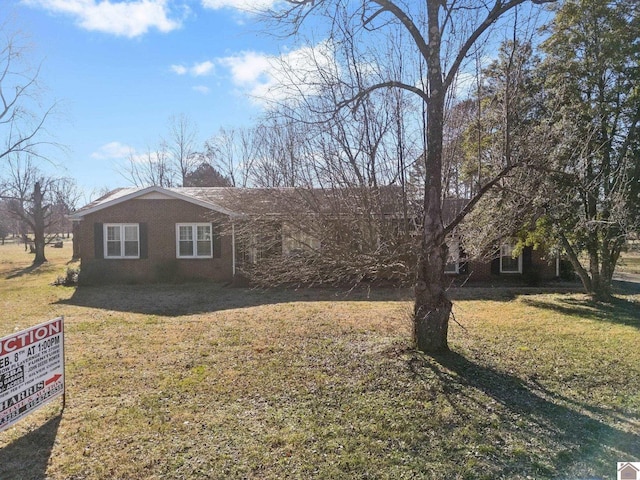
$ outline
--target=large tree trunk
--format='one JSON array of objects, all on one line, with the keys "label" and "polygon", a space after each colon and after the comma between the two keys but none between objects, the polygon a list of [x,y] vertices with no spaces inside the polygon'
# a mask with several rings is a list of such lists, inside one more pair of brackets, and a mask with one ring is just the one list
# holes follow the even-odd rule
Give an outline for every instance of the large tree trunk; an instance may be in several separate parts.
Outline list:
[{"label": "large tree trunk", "polygon": [[[612,297],[612,279],[613,271],[607,260],[605,260],[602,269],[597,262],[598,257],[597,252],[591,251],[588,252],[590,263],[588,271],[581,263],[580,260],[565,235],[560,233],[561,243],[574,270],[582,282],[585,292],[594,299],[600,301],[611,301]],[[609,254],[616,259],[619,254],[614,251]]]},{"label": "large tree trunk", "polygon": [[452,308],[452,304],[446,295],[444,271],[448,255],[441,210],[440,187],[436,184],[440,184],[440,175],[432,171],[437,167],[438,159],[430,158],[434,153],[427,153],[427,176],[431,175],[432,181],[427,181],[424,202],[424,216],[421,252],[418,260],[417,277],[415,289],[414,322],[414,339],[418,350],[427,353],[439,353],[448,350],[447,336],[448,332],[448,323]]},{"label": "large tree trunk", "polygon": [[35,257],[33,263],[35,265],[40,265],[48,261],[45,256],[46,235],[45,237],[45,216],[47,207],[43,205],[44,194],[40,182],[36,182],[34,187],[33,200],[33,225],[34,235]]},{"label": "large tree trunk", "polygon": [[430,101],[426,105],[427,111],[425,169],[424,214],[422,244],[418,263],[415,291],[414,320],[414,338],[417,349],[426,353],[439,353],[448,350],[447,336],[452,304],[446,296],[444,270],[447,258],[447,252],[442,215],[442,161],[444,110],[445,95],[439,54],[440,50],[439,23],[439,2],[428,2],[429,41],[430,52],[427,58],[428,92]]},{"label": "large tree trunk", "polygon": [[452,304],[446,294],[444,287],[444,269],[447,257],[447,249],[446,244],[437,238],[442,238],[442,221],[438,218],[428,218],[435,212],[425,213],[425,221],[435,221],[435,227],[440,223],[440,229],[428,230],[426,225],[423,240],[423,247],[419,261],[417,279],[415,290],[414,321],[414,339],[418,350],[427,353],[440,353],[448,350],[448,323],[452,308]]},{"label": "large tree trunk", "polygon": [[45,244],[44,240],[39,241],[36,237],[34,240],[35,251],[35,255],[33,263],[35,265],[40,265],[47,262],[45,255]]}]

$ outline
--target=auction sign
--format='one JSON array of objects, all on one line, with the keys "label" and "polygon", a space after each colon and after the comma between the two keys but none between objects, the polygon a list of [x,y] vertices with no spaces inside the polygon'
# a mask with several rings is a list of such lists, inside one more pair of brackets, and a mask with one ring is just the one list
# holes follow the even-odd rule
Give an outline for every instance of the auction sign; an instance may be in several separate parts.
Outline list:
[{"label": "auction sign", "polygon": [[0,431],[4,430],[22,418],[60,395],[64,395],[64,319],[60,317],[0,339]]}]

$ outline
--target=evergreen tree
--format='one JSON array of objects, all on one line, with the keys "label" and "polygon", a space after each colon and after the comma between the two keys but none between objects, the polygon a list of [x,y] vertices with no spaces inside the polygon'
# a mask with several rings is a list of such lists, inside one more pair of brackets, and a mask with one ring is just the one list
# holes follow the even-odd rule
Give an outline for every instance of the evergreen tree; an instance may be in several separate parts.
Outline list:
[{"label": "evergreen tree", "polygon": [[554,138],[549,154],[551,164],[545,179],[547,184],[538,200],[544,210],[551,227],[588,292],[601,300],[611,296],[611,282],[616,263],[630,233],[638,231],[638,185],[640,169],[638,152],[640,113],[640,33],[639,6],[635,0],[620,0],[605,2],[598,0],[568,0],[556,9],[556,15],[548,27],[549,37],[541,47],[546,55],[544,65],[549,126]]}]

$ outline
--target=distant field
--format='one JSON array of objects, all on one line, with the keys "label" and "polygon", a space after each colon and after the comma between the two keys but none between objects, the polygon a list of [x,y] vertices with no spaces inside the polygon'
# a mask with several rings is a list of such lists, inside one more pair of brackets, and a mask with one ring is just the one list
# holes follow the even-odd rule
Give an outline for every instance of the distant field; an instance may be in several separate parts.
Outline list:
[{"label": "distant field", "polygon": [[58,400],[0,435],[0,479],[300,479],[476,479],[615,478],[616,461],[640,461],[640,293],[627,293],[610,305],[591,303],[584,295],[545,293],[521,295],[503,290],[473,289],[453,293],[457,299],[450,334],[453,353],[433,359],[410,349],[410,299],[407,291],[342,292],[318,291],[261,291],[200,284],[75,288],[50,286],[70,265],[71,245],[60,249],[46,248],[50,263],[32,271],[31,256],[15,245],[0,246],[0,336],[59,315],[66,316],[67,406],[61,414]]}]

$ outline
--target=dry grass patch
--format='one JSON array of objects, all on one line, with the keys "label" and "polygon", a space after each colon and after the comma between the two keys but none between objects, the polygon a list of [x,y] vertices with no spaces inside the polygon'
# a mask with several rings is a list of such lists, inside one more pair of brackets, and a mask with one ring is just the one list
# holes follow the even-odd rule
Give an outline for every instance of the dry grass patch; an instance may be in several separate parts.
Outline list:
[{"label": "dry grass patch", "polygon": [[621,273],[640,274],[640,253],[632,251],[630,252],[626,252],[622,254],[618,263],[616,267],[616,271]]},{"label": "dry grass patch", "polygon": [[[7,272],[21,268],[12,261],[0,264],[0,298],[14,315],[0,327],[5,332],[61,314],[66,316],[68,401],[62,416],[56,403],[0,435],[0,478],[102,479],[317,478],[546,478],[611,477],[617,460],[640,460],[640,408],[639,295],[627,295],[614,305],[593,304],[580,295],[541,294],[489,299],[466,298],[455,303],[457,324],[451,323],[452,354],[432,359],[410,349],[410,302],[406,292],[389,291],[343,293],[321,291],[263,292],[203,284],[84,288],[52,287],[47,284],[64,272],[66,260],[62,257],[41,271],[7,279]],[[26,293],[19,284],[31,286]]]}]

